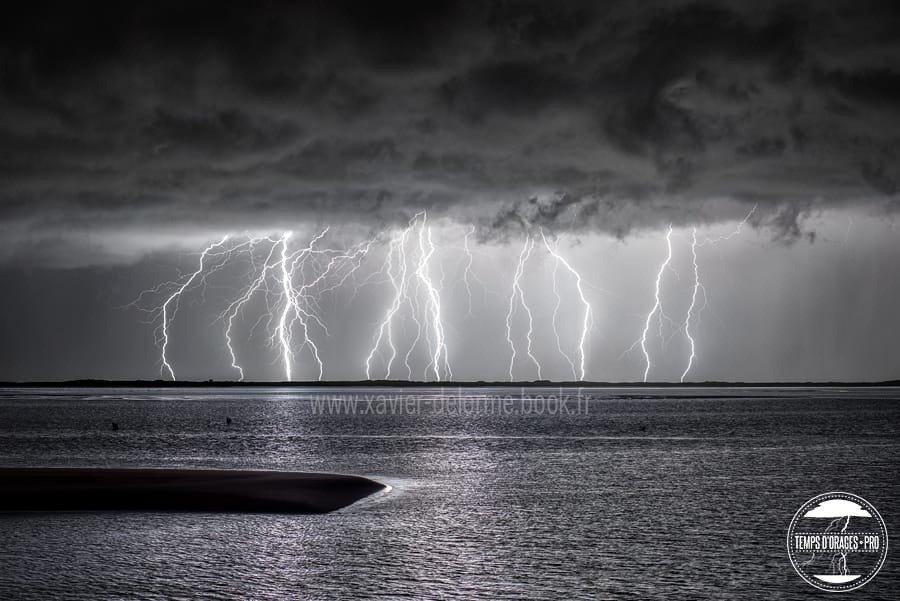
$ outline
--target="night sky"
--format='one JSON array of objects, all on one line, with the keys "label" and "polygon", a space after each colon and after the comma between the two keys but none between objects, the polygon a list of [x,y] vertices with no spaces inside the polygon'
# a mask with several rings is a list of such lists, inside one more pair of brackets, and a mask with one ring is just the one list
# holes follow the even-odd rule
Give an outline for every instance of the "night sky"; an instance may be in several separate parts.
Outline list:
[{"label": "night sky", "polygon": [[[691,314],[696,356],[687,380],[878,380],[900,377],[900,232],[893,226],[900,204],[900,9],[896,2],[846,2],[213,2],[31,2],[1,9],[0,49],[0,380],[162,377],[157,307],[197,268],[201,250],[226,235],[276,238],[291,229],[294,249],[304,246],[327,226],[323,249],[371,243],[352,278],[333,290],[312,289],[318,325],[310,329],[328,379],[360,379],[393,294],[387,261],[393,240],[424,210],[436,249],[426,270],[437,284],[449,364],[455,379],[509,379],[512,342],[515,379],[537,378],[534,362],[525,359],[527,316],[522,305],[507,320],[518,260],[529,239],[536,242],[519,281],[532,316],[533,352],[547,379],[572,379],[584,309],[574,278],[551,254],[543,238],[579,273],[592,317],[584,351],[588,380],[641,380],[646,365],[638,340],[649,323],[650,380],[680,380],[690,349],[684,322],[693,296],[692,234],[711,242],[696,248],[702,299]],[[169,359],[180,379],[236,378],[223,338],[222,312],[245,289],[267,248],[237,256],[201,284],[187,287],[169,328]],[[269,298],[254,298],[235,324],[235,345],[248,380],[281,380],[285,375],[275,327],[259,316],[282,313],[275,278]],[[383,347],[375,353],[372,376],[406,378],[405,354],[414,378],[432,378],[429,341],[413,346],[416,313],[427,316],[429,299],[419,280],[408,307],[399,311],[392,326],[400,357],[388,373]],[[309,346],[302,346],[295,328],[293,379],[318,378]],[[646,319],[671,225],[672,264],[662,272],[660,312]]]}]

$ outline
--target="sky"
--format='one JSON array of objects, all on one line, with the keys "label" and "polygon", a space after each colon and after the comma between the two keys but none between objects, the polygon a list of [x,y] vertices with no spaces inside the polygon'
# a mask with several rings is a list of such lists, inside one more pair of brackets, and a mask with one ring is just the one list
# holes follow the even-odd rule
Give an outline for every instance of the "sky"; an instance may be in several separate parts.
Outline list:
[{"label": "sky", "polygon": [[[35,2],[3,8],[0,37],[0,381],[105,378],[254,379],[360,379],[368,377],[435,379],[747,380],[883,380],[900,376],[898,257],[900,114],[900,11],[894,2],[327,2],[90,2]],[[300,261],[285,294],[281,250]],[[265,281],[230,320],[231,310],[261,273]],[[190,281],[204,251],[225,237],[202,272]]]}]

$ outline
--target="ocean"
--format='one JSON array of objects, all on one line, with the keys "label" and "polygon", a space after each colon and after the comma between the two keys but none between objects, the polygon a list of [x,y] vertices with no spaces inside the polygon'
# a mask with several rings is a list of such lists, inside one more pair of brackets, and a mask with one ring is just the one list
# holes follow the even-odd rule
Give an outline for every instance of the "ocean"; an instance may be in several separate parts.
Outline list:
[{"label": "ocean", "polygon": [[[816,494],[837,490],[861,495],[881,512],[890,535],[900,534],[900,390],[890,388],[502,389],[378,388],[91,388],[0,389],[0,467],[31,466],[245,468],[359,474],[387,484],[392,488],[329,515],[292,515],[121,513],[0,513],[0,599],[32,600],[65,599],[405,599],[797,599],[824,595],[801,580],[790,565],[785,543],[789,523],[800,506]],[[897,599],[900,567],[891,550],[880,573],[853,597],[869,599]]]}]

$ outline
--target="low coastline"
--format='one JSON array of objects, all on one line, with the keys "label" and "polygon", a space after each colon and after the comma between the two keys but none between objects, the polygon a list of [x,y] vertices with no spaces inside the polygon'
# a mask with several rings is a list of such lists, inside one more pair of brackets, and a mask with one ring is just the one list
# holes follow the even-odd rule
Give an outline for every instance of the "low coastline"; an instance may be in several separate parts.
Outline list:
[{"label": "low coastline", "polygon": [[271,381],[197,380],[118,380],[80,379],[76,380],[42,381],[0,381],[0,388],[25,388],[46,389],[79,388],[130,388],[145,389],[178,388],[337,388],[496,388],[552,388],[641,389],[652,388],[683,389],[716,388],[729,389],[778,388],[791,389],[814,388],[891,388],[900,387],[900,380],[866,381],[712,381],[684,382],[662,381],[657,382],[627,381],[620,382],[602,381],[558,381],[550,380],[490,381],[351,380]]},{"label": "low coastline", "polygon": [[347,506],[385,488],[383,484],[358,476],[317,473],[246,470],[66,468],[0,468],[0,511],[117,511],[304,514],[330,512]]}]

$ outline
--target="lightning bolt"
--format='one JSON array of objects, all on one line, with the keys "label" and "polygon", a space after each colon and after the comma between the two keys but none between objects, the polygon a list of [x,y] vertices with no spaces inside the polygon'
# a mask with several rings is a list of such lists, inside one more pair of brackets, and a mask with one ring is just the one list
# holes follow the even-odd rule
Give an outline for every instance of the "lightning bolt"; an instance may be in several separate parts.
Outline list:
[{"label": "lightning bolt", "polygon": [[[160,324],[155,331],[161,354],[161,370],[175,380],[175,373],[168,356],[171,324],[182,298],[191,288],[202,285],[205,292],[207,278],[227,265],[235,263],[245,254],[249,257],[250,273],[249,282],[216,318],[225,324],[224,343],[232,368],[237,372],[239,381],[244,379],[244,370],[238,360],[234,335],[237,320],[245,311],[249,302],[257,295],[263,296],[266,309],[251,330],[251,336],[259,324],[276,325],[269,338],[269,345],[278,347],[286,380],[292,380],[295,351],[308,348],[318,369],[318,379],[324,378],[324,366],[312,330],[313,326],[327,336],[329,331],[319,315],[321,298],[347,283],[354,275],[375,241],[369,240],[345,250],[336,248],[321,248],[317,246],[329,231],[326,227],[304,247],[294,250],[290,246],[293,234],[289,231],[277,237],[244,235],[244,240],[229,244],[233,237],[227,236],[205,248],[201,254],[198,269],[177,282],[168,282],[143,292],[130,305],[148,313],[152,322],[159,318]],[[159,294],[166,289],[172,290],[158,307],[142,308],[145,297]],[[260,261],[258,253],[260,247],[264,252]],[[300,343],[295,349],[294,338],[299,339]]]},{"label": "lightning bolt", "polygon": [[[281,347],[281,354],[286,381],[292,381],[292,368],[294,360],[293,339],[295,326],[299,324],[299,332],[302,338],[301,350],[308,347],[317,366],[319,381],[324,377],[324,364],[319,354],[318,346],[310,333],[310,324],[314,323],[328,336],[328,329],[317,314],[318,306],[317,295],[310,293],[311,284],[305,283],[299,286],[295,283],[298,279],[304,281],[308,265],[312,260],[331,255],[336,252],[332,249],[316,249],[315,245],[328,233],[329,228],[325,228],[309,242],[307,246],[290,253],[288,245],[293,233],[286,231],[281,246],[279,265],[282,305],[278,325],[270,338],[271,343],[277,338]],[[312,280],[317,283],[322,280],[318,279]]]},{"label": "lightning bolt", "polygon": [[452,378],[448,359],[443,326],[441,319],[441,307],[440,294],[431,280],[428,267],[435,250],[432,238],[432,232],[430,227],[426,227],[426,217],[423,212],[422,225],[419,230],[420,261],[416,273],[419,279],[426,288],[434,338],[432,358],[429,367],[433,368],[436,381],[441,379],[441,357],[443,356],[443,368],[448,377]]},{"label": "lightning bolt", "polygon": [[592,325],[592,311],[591,306],[586,297],[582,285],[583,281],[581,276],[556,249],[552,247],[541,229],[541,236],[547,250],[555,259],[553,277],[553,289],[557,299],[554,310],[552,323],[558,346],[560,351],[572,366],[574,375],[574,364],[566,353],[562,352],[558,333],[556,326],[558,311],[561,301],[557,286],[556,273],[558,267],[561,263],[565,268],[575,279],[575,286],[584,309],[581,331],[578,348],[580,361],[578,377],[581,381],[585,381],[586,352],[585,348],[588,335]]},{"label": "lightning bolt", "polygon": [[[398,352],[394,339],[393,324],[400,312],[407,310],[415,326],[415,336],[403,358],[409,378],[412,379],[411,357],[422,341],[423,330],[429,361],[425,369],[438,381],[452,378],[452,371],[446,342],[442,308],[443,266],[435,257],[437,250],[425,211],[421,211],[412,218],[406,227],[392,238],[382,271],[386,274],[393,290],[392,300],[377,330],[374,342],[366,358],[365,367],[367,379],[372,379],[373,363],[384,342],[389,350],[386,366],[386,378],[390,377],[392,366]],[[431,272],[432,265],[436,262],[442,277],[436,283]],[[409,248],[411,240],[413,248]]]},{"label": "lightning bolt", "polygon": [[563,300],[558,288],[558,281],[557,276],[560,262],[555,260],[552,273],[552,290],[556,300],[553,311],[551,322],[558,350],[568,363],[573,374],[573,378],[577,378],[577,374],[575,364],[567,352],[563,350],[558,328],[558,314]]},{"label": "lightning bolt", "polygon": [[272,243],[259,275],[237,300],[233,301],[220,315],[220,319],[226,321],[225,336],[225,342],[231,361],[231,367],[238,371],[240,382],[245,378],[243,368],[239,365],[233,343],[232,333],[235,319],[252,297],[265,286],[269,272],[273,267],[271,262],[275,252],[279,245],[286,245],[288,233],[277,240],[266,238]]},{"label": "lightning bolt", "polygon": [[738,236],[742,233],[743,228],[759,207],[755,204],[743,219],[737,223],[736,228],[727,234],[712,238],[706,238],[702,241],[698,243],[698,246],[714,245],[731,239]]},{"label": "lightning bolt", "polygon": [[523,275],[525,265],[529,258],[534,246],[534,241],[532,237],[527,235],[520,254],[514,276],[511,293],[509,299],[509,307],[506,319],[507,340],[511,350],[511,355],[509,367],[509,377],[511,382],[514,378],[513,370],[517,354],[515,344],[512,337],[512,319],[518,302],[526,313],[528,326],[526,330],[526,353],[537,369],[537,377],[541,380],[541,366],[533,354],[532,348],[533,318],[532,312],[525,299],[524,291],[521,286],[521,279]]},{"label": "lightning bolt", "polygon": [[684,329],[685,335],[689,342],[690,354],[686,367],[680,378],[680,383],[684,381],[692,366],[696,355],[695,341],[690,331],[690,324],[692,315],[696,305],[698,292],[702,287],[699,275],[699,269],[697,257],[697,231],[696,227],[692,229],[691,248],[693,272],[693,286],[691,300],[684,323]]},{"label": "lightning bolt", "polygon": [[[337,290],[352,285],[354,298],[360,287],[374,283],[391,287],[390,302],[378,326],[365,362],[366,377],[370,379],[377,365],[382,365],[389,379],[400,354],[410,380],[420,352],[425,379],[446,380],[453,377],[447,341],[445,285],[447,278],[439,234],[423,210],[391,234],[345,248],[329,248],[324,241],[330,230],[324,227],[304,245],[297,246],[295,234],[227,236],[203,248],[195,271],[141,293],[133,304],[139,306],[145,296],[162,297],[159,306],[145,310],[158,325],[153,329],[160,352],[160,372],[177,379],[169,354],[173,321],[183,299],[197,290],[205,303],[209,276],[229,265],[248,265],[238,279],[242,286],[224,304],[224,310],[217,314],[224,327],[224,349],[238,380],[244,379],[236,333],[251,306],[264,308],[248,334],[252,338],[259,326],[268,330],[268,342],[283,370],[285,380],[292,381],[300,352],[307,352],[320,380],[324,378],[325,366],[320,350],[321,338],[331,336],[323,316],[324,301]],[[737,236],[756,210],[755,205],[731,233],[716,237],[700,238],[697,228],[692,228],[690,246],[693,279],[689,306],[682,324],[675,323],[663,309],[663,279],[667,270],[679,277],[673,266],[673,224],[669,224],[665,235],[666,253],[656,272],[653,304],[645,316],[640,337],[629,350],[639,346],[644,360],[643,381],[647,381],[654,364],[649,345],[650,329],[656,318],[664,352],[668,340],[683,331],[690,351],[679,380],[685,382],[698,359],[696,333],[700,316],[708,302],[700,271],[700,247],[714,245]],[[552,290],[555,300],[551,322],[558,350],[571,369],[573,378],[586,380],[589,335],[593,327],[593,309],[585,291],[588,283],[559,250],[559,242],[539,231],[545,251],[553,257]],[[543,369],[534,352],[535,314],[526,296],[522,279],[535,249],[536,236],[527,234],[519,252],[508,301],[506,339],[510,349],[509,376],[512,381],[517,362],[525,359],[533,364],[540,380]],[[476,229],[472,224],[462,234],[462,248],[454,246],[459,283],[464,289],[468,317],[472,315],[472,281],[480,284],[486,294],[489,290],[475,273],[475,254],[469,242]],[[564,295],[559,274],[570,280],[582,308],[577,314],[579,332],[572,348],[562,340],[559,328]],[[374,246],[387,245],[382,266],[360,284],[355,275]],[[672,325],[672,335],[666,339],[665,320]]]},{"label": "lightning bolt", "polygon": [[473,275],[472,266],[474,259],[469,243],[470,236],[475,232],[475,226],[471,225],[464,235],[463,251],[466,258],[466,262],[463,274],[463,280],[467,297],[467,315],[472,316],[472,292],[470,280]]},{"label": "lightning bolt", "polygon": [[476,257],[482,260],[491,261],[492,257],[473,249],[471,241],[476,231],[476,226],[471,224],[466,227],[462,237],[462,245],[457,248],[461,253],[457,268],[462,272],[461,276],[451,289],[455,290],[457,286],[462,287],[466,300],[466,317],[473,317],[473,298],[475,284],[481,289],[483,303],[487,302],[488,294],[497,294],[484,282],[475,269],[475,261]]},{"label": "lightning bolt", "polygon": [[386,364],[387,377],[390,376],[391,368],[397,352],[392,335],[392,325],[394,317],[399,310],[405,298],[406,276],[406,263],[404,250],[403,250],[406,240],[412,225],[399,235],[391,240],[384,268],[394,290],[394,295],[390,306],[378,329],[376,340],[366,360],[366,379],[371,380],[371,363],[381,344],[382,339],[386,339],[391,352]]},{"label": "lightning bolt", "polygon": [[[170,319],[174,317],[174,314],[177,310],[180,298],[185,291],[198,277],[202,277],[205,268],[204,264],[207,257],[214,249],[222,247],[228,240],[230,236],[226,235],[218,242],[206,247],[202,252],[199,261],[199,267],[179,286],[175,292],[168,297],[162,305],[161,311],[162,315],[161,336],[161,360],[162,364],[161,371],[164,369],[168,372],[172,380],[175,381],[176,377],[173,369],[167,358],[167,352],[169,341],[169,331]],[[174,302],[170,318],[169,308]]]},{"label": "lightning bolt", "polygon": [[660,265],[656,277],[655,282],[654,303],[651,309],[647,314],[643,331],[639,342],[645,361],[645,369],[643,375],[643,382],[646,382],[651,368],[651,361],[649,353],[646,346],[648,334],[652,318],[658,312],[662,313],[660,294],[661,283],[662,277],[672,258],[672,248],[671,237],[673,228],[670,223],[665,238],[666,240],[667,252],[665,260]]},{"label": "lightning bolt", "polygon": [[[701,241],[697,236],[697,227],[692,228],[691,244],[690,248],[692,260],[693,282],[691,301],[682,327],[689,344],[690,352],[686,367],[680,378],[680,382],[684,382],[693,365],[696,358],[696,342],[690,330],[691,320],[697,310],[697,316],[708,305],[708,299],[706,289],[700,278],[697,248],[708,245],[716,245],[740,235],[743,228],[755,212],[758,205],[754,205],[742,220],[738,222],[734,230],[724,235],[713,238],[707,238]],[[698,292],[702,292],[703,298],[703,304],[697,308]]]},{"label": "lightning bolt", "polygon": [[[643,330],[640,337],[623,355],[640,345],[645,364],[643,379],[645,383],[653,366],[647,346],[649,330],[654,316],[658,316],[659,326],[659,335],[663,342],[663,349],[670,338],[683,331],[688,343],[689,352],[685,368],[680,376],[680,382],[684,382],[696,361],[697,355],[696,340],[691,328],[692,322],[696,327],[700,314],[708,304],[707,291],[700,278],[698,248],[705,246],[712,246],[731,239],[741,234],[743,228],[758,208],[755,204],[744,218],[738,222],[734,230],[728,233],[715,237],[698,238],[697,227],[692,228],[690,247],[693,280],[690,301],[684,320],[680,325],[674,321],[663,311],[661,292],[662,278],[666,270],[671,270],[678,278],[678,273],[671,267],[673,253],[672,240],[673,227],[670,223],[665,237],[666,241],[667,254],[657,271],[654,288],[654,304],[646,316]],[[663,324],[664,320],[669,322],[675,329],[669,338],[664,337]],[[702,292],[703,304],[697,304]]]},{"label": "lightning bolt", "polygon": [[[320,310],[319,301],[323,294],[336,289],[344,284],[358,269],[362,258],[368,253],[374,241],[369,241],[345,251],[330,248],[322,249],[314,247],[328,232],[330,228],[326,228],[293,257],[288,280],[291,285],[286,288],[288,294],[292,317],[286,330],[291,333],[292,323],[298,323],[303,337],[301,348],[309,347],[312,355],[318,367],[318,379],[322,380],[324,376],[324,364],[320,357],[319,348],[314,339],[309,334],[310,324],[314,323],[326,336],[330,336],[329,330],[319,316]],[[306,271],[313,271],[313,276],[318,268],[319,274],[308,279],[306,275]],[[285,354],[286,373],[290,381],[288,358]],[[334,283],[324,286],[330,276],[336,277]],[[299,277],[304,283],[298,286],[292,283]],[[339,274],[348,266],[343,276]]]},{"label": "lightning bolt", "polygon": [[285,381],[291,381],[293,356],[290,343],[291,336],[288,319],[292,308],[295,309],[295,315],[299,313],[296,304],[296,299],[291,288],[291,274],[288,268],[288,261],[287,244],[293,232],[285,232],[284,241],[281,247],[281,259],[279,263],[284,299],[284,305],[276,332],[281,344],[285,373]]},{"label": "lightning bolt", "polygon": [[850,235],[852,230],[854,226],[854,221],[852,217],[848,217],[847,220],[847,228],[846,228],[842,243],[842,246],[846,246],[849,240]]}]

